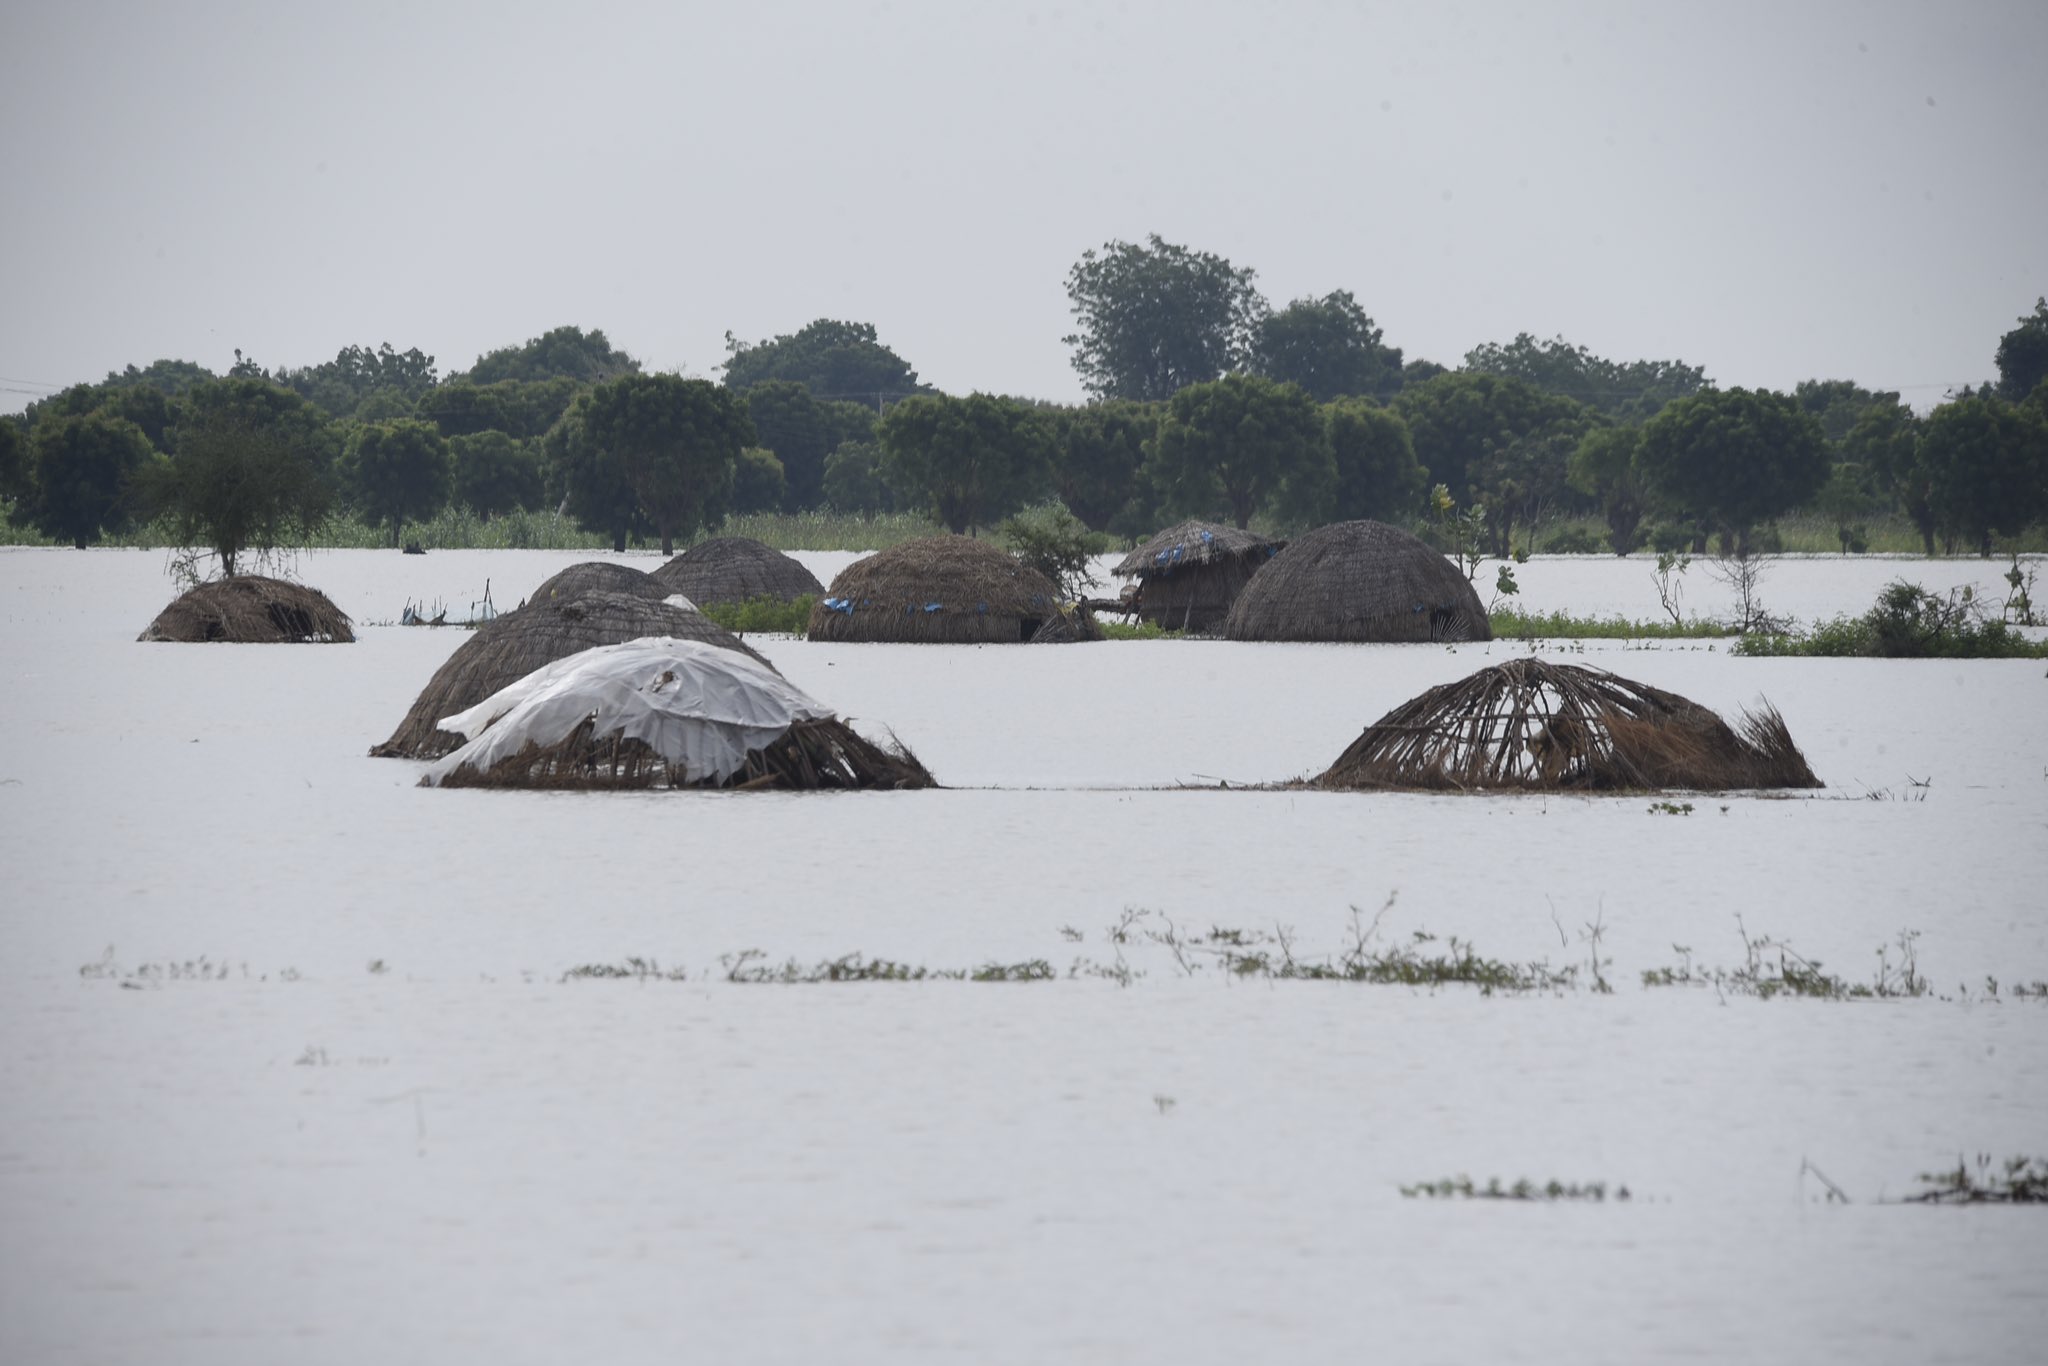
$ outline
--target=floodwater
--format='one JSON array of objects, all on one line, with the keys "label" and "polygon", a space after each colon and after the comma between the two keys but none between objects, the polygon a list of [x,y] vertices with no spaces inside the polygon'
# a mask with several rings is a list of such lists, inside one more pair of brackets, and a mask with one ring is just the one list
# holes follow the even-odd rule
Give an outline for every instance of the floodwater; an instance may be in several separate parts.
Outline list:
[{"label": "floodwater", "polygon": [[[1219,790],[1315,772],[1393,704],[1527,646],[1329,647],[1162,641],[1028,649],[754,643],[813,696],[912,745],[950,791],[866,795],[526,794],[418,789],[420,765],[367,758],[461,634],[391,625],[409,599],[465,610],[487,579],[501,608],[577,556],[536,552],[303,555],[294,568],[364,624],[356,646],[290,649],[133,643],[173,591],[157,553],[0,550],[0,848],[8,873],[0,906],[0,1358],[9,1361],[1353,1361],[2007,1361],[2032,1357],[2048,1328],[2048,1222],[2031,1210],[1890,1204],[1961,1154],[2048,1156],[2048,1003],[2012,991],[2048,977],[2048,670],[2042,663],[1735,660],[1713,642],[1549,648],[1725,710],[1769,699],[1829,787],[1791,799],[1696,796],[1677,814],[1635,798],[1470,798]],[[1234,978],[1159,941],[1222,929],[1288,934],[1298,958],[1337,952],[1358,923],[1389,944],[1453,934],[1490,958],[1579,967],[1573,986],[1526,995]],[[1905,931],[1935,996],[1874,1001],[1771,1000],[1641,984],[1650,968],[1740,966],[1743,934],[1773,936],[1853,982],[1897,964]],[[2003,596],[1992,563],[1775,560],[1761,592],[1772,611],[1804,619],[1862,610],[1891,577]],[[854,953],[942,970],[1046,959],[1061,981],[740,985],[723,964],[753,951],[805,965]],[[1525,608],[1656,617],[1657,589],[1643,560],[1540,559],[1517,569]],[[1457,1175],[1627,1184],[1628,1204],[1414,1201],[1400,1186]],[[562,980],[576,967],[638,958],[684,980]],[[1727,594],[1693,567],[1686,608],[1719,616]],[[852,557],[812,555],[822,579]]]}]

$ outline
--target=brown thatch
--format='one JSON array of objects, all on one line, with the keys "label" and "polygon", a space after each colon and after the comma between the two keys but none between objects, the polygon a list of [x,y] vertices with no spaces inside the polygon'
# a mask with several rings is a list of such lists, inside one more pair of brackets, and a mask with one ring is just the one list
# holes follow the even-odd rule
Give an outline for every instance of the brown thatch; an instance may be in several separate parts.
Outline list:
[{"label": "brown thatch", "polygon": [[618,734],[596,736],[591,718],[558,743],[544,747],[530,743],[481,774],[465,764],[442,777],[440,786],[573,790],[626,790],[651,788],[845,790],[911,790],[936,786],[933,777],[907,748],[887,749],[870,742],[837,718],[795,721],[779,738],[748,754],[746,766],[721,783],[710,778],[690,784],[647,743]]},{"label": "brown thatch", "polygon": [[1492,639],[1487,616],[1470,582],[1443,556],[1406,531],[1380,522],[1361,520],[1328,525],[1303,535],[1263,566],[1239,595],[1226,620],[1224,634],[1232,640],[1405,642],[1410,641],[1482,641]]},{"label": "brown thatch", "polygon": [[1365,731],[1313,785],[1326,788],[1509,791],[1807,788],[1821,786],[1773,708],[1742,714],[1740,735],[1711,710],[1678,696],[1600,670],[1527,658],[1482,669],[1463,680],[1433,688],[1387,714]]},{"label": "brown thatch", "polygon": [[318,589],[255,575],[242,575],[200,585],[173,601],[137,638],[142,641],[274,643],[353,643],[352,620]]},{"label": "brown thatch", "polygon": [[634,594],[599,590],[571,598],[537,598],[477,629],[433,675],[393,734],[369,752],[376,757],[435,759],[462,745],[462,736],[438,729],[437,722],[469,708],[544,665],[589,648],[655,635],[694,640],[736,651],[767,664],[768,660],[699,612]]},{"label": "brown thatch", "polygon": [[1106,639],[1106,635],[1087,605],[1077,603],[1070,605],[1063,604],[1047,617],[1033,634],[1029,644],[1052,644],[1096,642]]},{"label": "brown thatch", "polygon": [[836,576],[827,594],[811,611],[808,632],[812,640],[941,643],[1028,643],[1045,621],[1059,611],[1059,591],[1052,581],[991,544],[961,536],[948,535],[911,540],[856,562]]},{"label": "brown thatch", "polygon": [[785,600],[822,597],[825,588],[803,564],[755,539],[744,537],[726,537],[708,540],[692,547],[649,573],[650,578],[697,603],[737,603],[764,597]]},{"label": "brown thatch", "polygon": [[652,575],[634,567],[613,561],[590,561],[571,565],[545,580],[525,599],[526,604],[567,601],[593,591],[626,593],[658,602],[678,591],[656,581]]},{"label": "brown thatch", "polygon": [[1170,629],[1201,631],[1214,629],[1223,622],[1236,598],[1258,569],[1285,547],[1286,543],[1220,524],[1191,520],[1166,529],[1135,549],[1111,571],[1115,575],[1139,580],[1131,605],[1140,618]]}]

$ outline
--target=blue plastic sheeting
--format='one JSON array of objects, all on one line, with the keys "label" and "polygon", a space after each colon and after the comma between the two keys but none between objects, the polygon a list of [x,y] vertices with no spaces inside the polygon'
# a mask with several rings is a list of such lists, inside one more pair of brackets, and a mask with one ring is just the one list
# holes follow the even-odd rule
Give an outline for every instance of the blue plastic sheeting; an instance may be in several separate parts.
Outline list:
[{"label": "blue plastic sheeting", "polygon": [[987,611],[987,606],[985,602],[977,603],[976,611],[978,615],[986,615]]},{"label": "blue plastic sheeting", "polygon": [[1200,533],[1201,539],[1206,543],[1213,542],[1214,536],[1212,532],[1204,528]]},{"label": "blue plastic sheeting", "polygon": [[942,610],[942,604],[937,602],[928,602],[923,609],[926,613],[934,613]]},{"label": "blue plastic sheeting", "polygon": [[850,599],[828,597],[823,600],[823,605],[827,610],[850,615],[853,611],[853,603]]}]

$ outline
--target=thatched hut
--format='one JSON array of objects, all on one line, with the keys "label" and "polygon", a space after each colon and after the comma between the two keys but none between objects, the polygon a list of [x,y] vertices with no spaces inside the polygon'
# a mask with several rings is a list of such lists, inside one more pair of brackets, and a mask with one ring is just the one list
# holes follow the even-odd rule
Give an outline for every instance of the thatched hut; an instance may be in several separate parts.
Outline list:
[{"label": "thatched hut", "polygon": [[1157,534],[1134,550],[1110,572],[1116,576],[1137,581],[1133,604],[1140,618],[1174,630],[1205,631],[1220,626],[1240,592],[1255,573],[1287,544],[1225,525],[1190,519]]},{"label": "thatched hut", "polygon": [[935,643],[1028,643],[1046,620],[1059,612],[1059,591],[1050,579],[993,545],[963,536],[945,535],[908,541],[858,561],[841,572],[809,615],[808,634],[812,640]]},{"label": "thatched hut", "polygon": [[598,790],[652,788],[803,789],[930,788],[933,778],[907,749],[876,746],[762,663],[697,641],[642,639],[586,650],[550,664],[440,724],[469,738],[422,776],[421,785]]},{"label": "thatched hut", "polygon": [[544,580],[525,600],[527,604],[552,601],[566,601],[593,591],[619,592],[659,601],[679,591],[656,581],[652,575],[635,567],[613,561],[588,561],[569,566]]},{"label": "thatched hut", "polygon": [[596,646],[615,644],[642,637],[665,637],[697,641],[734,651],[767,665],[766,659],[699,612],[635,594],[599,590],[568,598],[539,598],[478,628],[433,675],[393,734],[369,752],[376,757],[434,759],[462,744],[462,736],[438,728],[441,719],[465,710],[547,664]]},{"label": "thatched hut", "polygon": [[784,601],[823,596],[825,588],[803,564],[751,537],[722,537],[697,544],[649,573],[650,578],[696,603],[738,603],[765,597]]},{"label": "thatched hut", "polygon": [[1613,791],[1808,788],[1822,786],[1792,740],[1781,716],[1766,703],[1758,712],[1741,715],[1739,732],[1712,711],[1692,701],[1597,669],[1526,658],[1484,668],[1463,680],[1430,689],[1373,723],[1313,785],[1326,788],[1480,791]]},{"label": "thatched hut", "polygon": [[1447,558],[1404,530],[1376,521],[1360,520],[1325,526],[1303,535],[1260,568],[1241,592],[1226,619],[1224,634],[1232,640],[1402,642],[1490,640],[1491,625],[1472,585]]},{"label": "thatched hut", "polygon": [[162,611],[138,637],[138,641],[271,643],[353,643],[352,620],[321,592],[312,588],[262,576],[242,575],[202,584],[182,595]]}]

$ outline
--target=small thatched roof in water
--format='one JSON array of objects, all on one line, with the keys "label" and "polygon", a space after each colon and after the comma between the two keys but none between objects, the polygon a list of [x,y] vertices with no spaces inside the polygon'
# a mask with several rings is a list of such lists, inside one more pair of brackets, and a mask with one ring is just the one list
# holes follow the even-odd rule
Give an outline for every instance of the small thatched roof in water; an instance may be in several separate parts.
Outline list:
[{"label": "small thatched roof in water", "polygon": [[612,561],[588,561],[569,566],[546,579],[525,598],[526,604],[567,601],[593,591],[619,592],[659,601],[679,591],[656,581],[652,575],[632,566]]},{"label": "small thatched roof in water", "polygon": [[138,641],[275,643],[353,643],[352,620],[319,590],[263,576],[242,575],[200,585],[176,599],[138,636]]},{"label": "small thatched roof in water", "polygon": [[744,537],[726,537],[709,540],[693,546],[649,573],[650,578],[696,603],[738,603],[765,596],[785,600],[823,596],[824,587],[803,564],[755,539]]},{"label": "small thatched roof in water", "polygon": [[1259,564],[1285,547],[1286,543],[1225,525],[1189,519],[1158,533],[1132,551],[1110,572],[1119,577],[1147,577],[1157,574],[1171,574],[1176,570],[1247,559]]},{"label": "small thatched roof in water", "polygon": [[1050,579],[993,545],[963,536],[945,535],[908,541],[856,562],[840,573],[810,615],[808,633],[812,640],[950,643],[1010,643],[1030,641],[1041,625],[1059,611],[1059,591]]},{"label": "small thatched roof in water", "polygon": [[665,637],[699,641],[737,652],[767,665],[765,658],[699,612],[646,597],[599,590],[568,599],[539,598],[478,628],[433,675],[391,737],[370,751],[374,756],[425,759],[439,757],[463,743],[460,736],[438,729],[439,721],[469,708],[547,664],[595,646],[615,644],[642,637]]},{"label": "small thatched roof in water", "polygon": [[423,786],[612,790],[637,788],[818,789],[924,788],[934,785],[930,774],[906,749],[887,750],[867,740],[771,669],[734,652],[692,641],[641,639],[584,651],[544,667],[443,723],[470,738],[421,777]]},{"label": "small thatched roof in water", "polygon": [[1408,532],[1380,522],[1363,520],[1332,524],[1307,533],[1257,571],[1236,600],[1224,625],[1224,635],[1233,640],[1302,641],[1482,641],[1492,639],[1487,616],[1470,582],[1442,555]]},{"label": "small thatched roof in water", "polygon": [[1364,732],[1313,785],[1326,788],[1517,791],[1808,788],[1822,786],[1792,740],[1780,715],[1768,705],[1740,717],[1740,734],[1709,709],[1681,697],[1600,670],[1527,658],[1481,669],[1464,680],[1434,688],[1388,713]]}]

